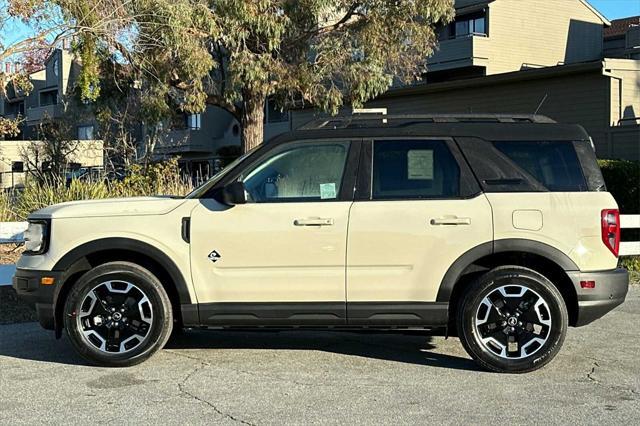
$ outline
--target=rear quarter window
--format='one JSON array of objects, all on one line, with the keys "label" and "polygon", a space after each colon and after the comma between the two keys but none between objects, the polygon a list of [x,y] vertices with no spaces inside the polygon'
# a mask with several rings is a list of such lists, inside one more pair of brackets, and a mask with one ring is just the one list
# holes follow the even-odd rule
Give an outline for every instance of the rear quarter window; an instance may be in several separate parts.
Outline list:
[{"label": "rear quarter window", "polygon": [[572,142],[530,141],[504,142],[493,142],[494,147],[507,157],[518,167],[532,177],[550,191],[562,192],[587,191],[587,186],[580,162]]}]

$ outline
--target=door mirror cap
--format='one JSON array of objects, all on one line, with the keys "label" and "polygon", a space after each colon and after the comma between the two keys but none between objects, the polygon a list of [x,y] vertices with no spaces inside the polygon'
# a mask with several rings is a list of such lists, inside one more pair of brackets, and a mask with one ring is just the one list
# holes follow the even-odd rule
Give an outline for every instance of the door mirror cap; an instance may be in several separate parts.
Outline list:
[{"label": "door mirror cap", "polygon": [[242,182],[234,182],[225,186],[216,196],[216,200],[226,205],[231,206],[242,204],[245,204],[247,201],[245,187]]}]

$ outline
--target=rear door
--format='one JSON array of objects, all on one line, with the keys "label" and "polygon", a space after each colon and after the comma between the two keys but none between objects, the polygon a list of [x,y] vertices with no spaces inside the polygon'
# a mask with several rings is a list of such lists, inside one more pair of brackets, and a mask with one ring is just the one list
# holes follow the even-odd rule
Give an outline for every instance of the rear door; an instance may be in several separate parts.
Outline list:
[{"label": "rear door", "polygon": [[447,138],[404,138],[395,140],[381,139],[373,140],[363,146],[357,195],[350,212],[347,254],[347,312],[350,324],[390,325],[395,324],[433,324],[447,322],[447,303],[436,303],[440,283],[451,264],[470,249],[492,241],[493,234],[491,209],[454,142]]}]

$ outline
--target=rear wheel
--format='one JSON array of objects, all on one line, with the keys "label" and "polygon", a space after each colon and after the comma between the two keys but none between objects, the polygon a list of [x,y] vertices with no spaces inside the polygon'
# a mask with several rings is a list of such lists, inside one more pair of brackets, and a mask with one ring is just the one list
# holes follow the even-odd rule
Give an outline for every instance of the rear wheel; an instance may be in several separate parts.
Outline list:
[{"label": "rear wheel", "polygon": [[74,285],[65,303],[65,328],[73,345],[82,356],[96,364],[106,366],[130,366],[144,361],[164,346],[171,333],[173,320],[170,301],[162,285],[156,277],[146,269],[130,262],[111,262],[97,267],[86,273]]},{"label": "rear wheel", "polygon": [[524,373],[535,370],[545,365],[553,359],[563,345],[568,323],[568,314],[563,298],[555,286],[544,276],[530,269],[516,266],[505,266],[494,269],[480,277],[471,287],[463,299],[458,314],[458,329],[461,341],[470,356],[483,367],[496,372]]}]

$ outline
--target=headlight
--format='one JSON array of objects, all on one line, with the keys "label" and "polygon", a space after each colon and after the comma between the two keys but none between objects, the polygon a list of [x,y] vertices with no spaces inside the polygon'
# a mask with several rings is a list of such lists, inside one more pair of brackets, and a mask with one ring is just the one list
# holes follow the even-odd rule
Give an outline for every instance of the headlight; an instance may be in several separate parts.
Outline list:
[{"label": "headlight", "polygon": [[48,224],[46,221],[38,220],[29,221],[28,227],[24,234],[25,246],[26,254],[42,254],[47,250]]}]

